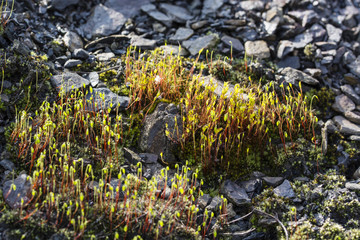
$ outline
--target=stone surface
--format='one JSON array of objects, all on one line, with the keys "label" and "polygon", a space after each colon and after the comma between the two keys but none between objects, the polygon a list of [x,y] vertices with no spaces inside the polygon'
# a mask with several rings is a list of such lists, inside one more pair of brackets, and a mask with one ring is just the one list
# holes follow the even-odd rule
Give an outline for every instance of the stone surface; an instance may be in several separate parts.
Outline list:
[{"label": "stone surface", "polygon": [[345,185],[346,188],[352,191],[360,191],[360,185],[359,183],[355,183],[347,182]]},{"label": "stone surface", "polygon": [[224,0],[204,0],[202,12],[203,15],[213,14],[216,13],[219,8],[224,4]]},{"label": "stone surface", "polygon": [[108,52],[104,53],[100,53],[96,55],[96,56],[98,60],[98,61],[102,62],[100,61],[110,61],[111,59],[111,58],[115,57],[115,54],[112,52]]},{"label": "stone surface", "polygon": [[11,161],[7,159],[4,159],[0,161],[0,166],[4,168],[5,170],[12,171],[15,169],[15,164]]},{"label": "stone surface", "polygon": [[300,58],[297,56],[287,56],[279,62],[277,64],[279,68],[291,67],[292,68],[296,69],[300,69],[301,65],[300,64]]},{"label": "stone surface", "polygon": [[245,42],[245,51],[247,56],[250,57],[254,57],[260,59],[265,59],[270,58],[270,50],[266,42],[262,40],[257,40],[259,41],[249,41]]},{"label": "stone surface", "polygon": [[345,112],[344,115],[347,119],[354,123],[359,124],[360,124],[360,112],[356,111],[352,111],[350,112]]},{"label": "stone surface", "polygon": [[280,185],[284,180],[284,178],[282,177],[265,177],[261,178],[265,181],[265,183],[269,185],[269,186],[276,187]]},{"label": "stone surface", "polygon": [[342,94],[335,97],[335,101],[332,106],[333,109],[338,112],[343,113],[353,111],[355,108],[356,107],[354,103],[350,98],[343,94]]},{"label": "stone surface", "polygon": [[83,30],[84,35],[87,39],[91,39],[93,37],[105,36],[113,34],[120,31],[120,30],[125,23],[126,22],[126,18],[123,14],[105,6],[101,4],[96,6],[88,20],[82,27],[82,32]]},{"label": "stone surface", "polygon": [[63,11],[64,10],[68,7],[72,5],[74,5],[78,4],[80,0],[52,0],[51,2],[51,6],[55,9],[59,11]]},{"label": "stone surface", "polygon": [[156,164],[158,160],[158,155],[149,153],[140,153],[139,156],[141,157],[141,161],[145,163],[146,164]]},{"label": "stone surface", "polygon": [[215,47],[219,38],[218,37],[216,34],[209,34],[211,35],[207,35],[200,37],[199,37],[193,40],[188,40],[183,42],[183,46],[189,51],[191,55],[197,55],[201,49],[206,49],[210,48]]},{"label": "stone surface", "polygon": [[178,23],[185,23],[193,18],[193,17],[188,10],[182,7],[166,3],[162,3],[161,5],[160,3],[160,9],[166,13],[166,14],[172,18],[172,20]]},{"label": "stone surface", "polygon": [[170,17],[163,13],[157,10],[155,5],[151,4],[147,4],[141,7],[142,12],[143,11],[149,15],[149,16],[157,21],[161,22],[163,24],[168,27],[171,27],[172,23],[172,19]]},{"label": "stone surface", "polygon": [[73,53],[74,57],[75,58],[85,60],[89,58],[90,56],[89,52],[81,48],[77,48],[79,49],[75,49]]},{"label": "stone surface", "polygon": [[348,66],[351,72],[352,73],[358,77],[360,77],[360,55],[359,58],[358,56],[354,62],[354,60],[350,60],[350,63],[346,66]]},{"label": "stone surface", "polygon": [[285,198],[294,198],[296,197],[295,192],[294,192],[290,183],[288,180],[284,180],[283,183],[274,189],[274,193],[279,196]]},{"label": "stone surface", "polygon": [[82,64],[82,61],[77,59],[70,59],[66,61],[64,65],[65,68],[70,68],[75,67],[80,64]]},{"label": "stone surface", "polygon": [[52,76],[51,78],[51,82],[54,88],[58,91],[60,91],[61,87],[62,87],[66,94],[73,90],[88,86],[90,83],[88,80],[75,73],[65,72],[65,73],[57,75]]},{"label": "stone surface", "polygon": [[142,159],[139,154],[135,153],[135,152],[128,148],[124,147],[123,149],[124,153],[124,157],[132,164],[135,165],[140,162],[142,161]]},{"label": "stone surface", "polygon": [[129,0],[108,0],[105,2],[105,6],[118,12],[122,14],[125,18],[129,18],[135,16],[139,11],[140,6],[143,6],[149,3],[151,1],[149,0],[135,0],[137,1]]},{"label": "stone surface", "polygon": [[244,47],[242,43],[241,43],[239,39],[235,38],[226,35],[222,37],[221,40],[226,46],[231,48],[232,47],[234,51],[240,52],[244,51]]},{"label": "stone surface", "polygon": [[246,190],[230,180],[226,180],[221,188],[221,191],[227,199],[231,202],[236,206],[240,207],[249,205],[251,203],[251,199],[249,197],[246,192]]},{"label": "stone surface", "polygon": [[176,56],[178,55],[182,56],[186,56],[190,54],[189,53],[186,49],[182,48],[179,48],[179,46],[171,45],[164,45],[159,47],[164,51],[165,54],[172,54]]},{"label": "stone surface", "polygon": [[16,209],[20,208],[22,204],[22,200],[23,202],[23,206],[24,206],[29,202],[31,198],[32,184],[29,176],[25,174],[22,174],[19,176],[14,180],[10,180],[5,182],[3,188],[3,196],[5,200],[5,201],[11,208]]},{"label": "stone surface", "polygon": [[[127,108],[130,101],[129,97],[125,96],[120,96],[112,92],[110,89],[106,88],[94,88],[92,92],[88,92],[87,96],[86,94],[86,100],[90,100],[87,104],[87,109],[94,111],[104,110],[110,108],[114,110],[118,107],[120,111],[121,110],[125,110]],[[102,94],[103,98],[100,96]]]},{"label": "stone surface", "polygon": [[277,52],[277,56],[280,60],[281,59],[288,54],[294,51],[295,48],[294,47],[292,42],[287,40],[282,40],[278,43]]},{"label": "stone surface", "polygon": [[99,79],[99,74],[96,72],[93,72],[89,73],[89,74],[87,78],[89,80],[92,87],[96,87],[98,84],[100,80]]},{"label": "stone surface", "polygon": [[[155,154],[159,156],[163,152],[163,157],[162,161],[167,162],[165,163],[173,164],[177,162],[177,158],[174,153],[177,146],[172,139],[176,139],[182,135],[182,123],[180,113],[177,107],[173,104],[169,104],[160,102],[153,113],[146,116],[143,127],[142,128],[139,142],[139,146],[142,151]],[[166,136],[166,130],[169,132],[169,136]],[[180,136],[176,136],[178,131]],[[166,129],[166,124],[169,127]]]},{"label": "stone surface", "polygon": [[328,41],[330,42],[334,42],[338,43],[341,40],[342,36],[342,30],[339,28],[337,28],[330,24],[327,24],[326,27],[327,32],[329,37]]},{"label": "stone surface", "polygon": [[144,50],[147,49],[154,49],[156,45],[156,40],[147,39],[140,36],[133,36],[130,42],[132,46],[137,46],[135,47],[140,48]]},{"label": "stone surface", "polygon": [[248,11],[253,11],[258,10],[260,11],[264,9],[264,2],[259,0],[248,0],[244,1],[241,1],[240,3],[240,7],[245,10]]},{"label": "stone surface", "polygon": [[173,35],[175,36],[170,37],[170,40],[173,41],[183,41],[189,39],[194,33],[195,32],[191,29],[189,28],[185,28],[181,27],[179,28],[178,28],[175,34]]},{"label": "stone surface", "polygon": [[335,116],[333,119],[334,122],[339,129],[340,133],[348,135],[360,135],[360,126],[350,122],[350,121],[346,119],[342,116]]},{"label": "stone surface", "polygon": [[346,84],[346,85],[341,86],[341,91],[353,101],[356,105],[360,105],[360,97],[354,90],[351,85]]},{"label": "stone surface", "polygon": [[294,69],[290,67],[283,68],[280,72],[285,78],[286,81],[291,83],[294,84],[298,82],[302,82],[307,84],[310,85],[318,85],[319,83],[320,82],[316,79],[306,74],[301,71]]},{"label": "stone surface", "polygon": [[83,46],[83,42],[81,38],[77,33],[71,31],[67,31],[63,38],[63,39],[65,46],[67,46],[72,52],[76,49],[84,47]]}]

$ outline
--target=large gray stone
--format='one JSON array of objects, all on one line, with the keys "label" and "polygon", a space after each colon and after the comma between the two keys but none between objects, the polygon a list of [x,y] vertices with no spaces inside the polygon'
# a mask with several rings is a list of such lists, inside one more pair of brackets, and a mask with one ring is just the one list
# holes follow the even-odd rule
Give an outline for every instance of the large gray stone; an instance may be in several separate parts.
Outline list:
[{"label": "large gray stone", "polygon": [[254,57],[260,59],[265,59],[270,58],[270,50],[266,42],[262,40],[258,40],[256,41],[249,41],[245,42],[245,51],[247,56],[250,57]]},{"label": "large gray stone", "polygon": [[75,5],[79,3],[79,0],[52,0],[51,5],[53,8],[59,11],[63,11],[64,10],[68,7],[72,5]]},{"label": "large gray stone", "polygon": [[120,96],[112,92],[110,89],[106,88],[94,88],[91,93],[90,90],[86,96],[86,99],[89,100],[87,104],[87,109],[94,111],[105,110],[109,108],[114,109],[118,108],[117,107],[121,110],[125,110],[127,108],[130,101],[129,97],[125,96]]},{"label": "large gray stone", "polygon": [[222,37],[221,40],[227,47],[232,47],[234,51],[240,52],[244,51],[244,47],[242,43],[238,40],[240,39],[234,38],[226,35]]},{"label": "large gray stone", "polygon": [[19,176],[14,180],[10,180],[5,182],[3,188],[3,196],[5,200],[5,201],[11,208],[16,209],[20,208],[22,204],[22,200],[23,202],[23,206],[24,206],[30,201],[31,197],[32,187],[32,183],[29,176],[25,174],[22,174]]},{"label": "large gray stone", "polygon": [[326,27],[327,33],[329,37],[328,41],[330,42],[334,42],[338,43],[341,40],[342,36],[342,30],[339,28],[337,28],[330,24],[327,24]]},{"label": "large gray stone", "polygon": [[88,80],[82,77],[75,73],[67,72],[65,72],[65,73],[57,75],[52,76],[51,78],[51,82],[54,88],[59,92],[61,88],[66,92],[64,93],[68,93],[73,90],[88,86],[90,83]]},{"label": "large gray stone", "polygon": [[191,55],[197,55],[201,49],[206,49],[210,48],[215,47],[219,38],[218,35],[214,34],[209,34],[211,35],[206,35],[198,38],[194,40],[188,40],[183,42],[183,46],[189,51]]},{"label": "large gray stone", "polygon": [[175,34],[173,35],[175,36],[170,37],[170,40],[173,41],[183,41],[189,39],[194,33],[194,32],[191,28],[187,28],[182,27],[178,28]]},{"label": "large gray stone", "polygon": [[359,124],[360,124],[360,112],[356,111],[352,111],[350,112],[345,112],[344,116],[349,120],[354,123]]},{"label": "large gray stone", "polygon": [[335,116],[333,119],[334,122],[339,129],[340,133],[348,135],[360,135],[360,126],[350,122],[350,121],[346,119],[342,116]]},{"label": "large gray stone", "polygon": [[78,34],[74,32],[69,31],[64,35],[63,39],[65,46],[67,46],[72,53],[75,49],[83,48],[83,42],[81,38]]},{"label": "large gray stone", "polygon": [[212,14],[216,13],[219,8],[224,4],[224,0],[205,0],[203,4],[202,14],[205,15]]},{"label": "large gray stone", "polygon": [[286,81],[294,84],[301,82],[305,83],[309,85],[315,85],[319,84],[319,81],[316,79],[306,74],[299,70],[294,69],[290,67],[283,68],[280,72],[285,78]]},{"label": "large gray stone", "polygon": [[360,105],[360,97],[354,90],[351,85],[345,84],[347,85],[342,85],[341,87],[341,91],[353,101],[358,105]]},{"label": "large gray stone", "polygon": [[[352,73],[358,77],[360,77],[360,56],[358,56],[355,61],[350,61],[348,65],[347,65],[349,68],[351,72]],[[345,52],[344,56],[345,58],[345,54],[346,54]]]},{"label": "large gray stone", "polygon": [[249,205],[251,202],[251,200],[248,195],[246,191],[246,190],[230,180],[226,180],[222,186],[221,189],[221,191],[227,199],[231,202],[236,206],[240,207]]},{"label": "large gray stone", "polygon": [[264,1],[256,0],[248,0],[244,1],[240,1],[240,7],[243,9],[247,11],[261,11],[263,10],[265,5]]},{"label": "large gray stone", "polygon": [[141,10],[157,21],[161,22],[163,24],[168,27],[171,27],[172,23],[172,19],[170,17],[163,13],[157,10],[155,5],[151,4],[146,4],[141,7]]},{"label": "large gray stone", "polygon": [[89,39],[93,37],[104,36],[110,35],[120,31],[120,30],[125,23],[127,19],[123,14],[105,6],[99,3],[94,9],[86,24],[82,25],[82,29],[85,37]]},{"label": "large gray stone", "polygon": [[[160,102],[153,113],[146,116],[144,122],[141,132],[139,143],[139,146],[142,151],[149,153],[157,154],[158,156],[162,153],[164,157],[160,160],[167,163],[174,165],[177,161],[176,153],[178,146],[175,142],[181,137],[182,133],[182,122],[180,112],[178,108],[173,104],[169,104]],[[168,136],[166,135],[166,131],[168,131]],[[166,130],[166,125],[168,126]]]},{"label": "large gray stone", "polygon": [[156,46],[156,40],[151,39],[147,39],[140,36],[133,36],[131,39],[130,44],[138,48],[145,49],[154,49]]},{"label": "large gray stone", "polygon": [[188,10],[182,7],[170,4],[165,3],[161,3],[163,4],[160,4],[160,9],[166,13],[166,14],[172,18],[172,20],[178,23],[185,23],[193,18],[193,17]]},{"label": "large gray stone", "polygon": [[140,8],[140,6],[144,6],[144,5],[149,3],[151,1],[149,0],[135,0],[137,1],[131,0],[107,0],[104,5],[122,14],[125,18],[129,18],[134,16],[139,12]]},{"label": "large gray stone", "polygon": [[294,192],[290,183],[288,180],[284,180],[284,182],[280,185],[274,189],[274,193],[279,196],[285,198],[294,198],[296,197],[295,192]]},{"label": "large gray stone", "polygon": [[356,105],[354,103],[350,98],[343,94],[342,94],[335,97],[335,101],[332,106],[333,109],[338,112],[343,113],[353,111],[356,107]]}]

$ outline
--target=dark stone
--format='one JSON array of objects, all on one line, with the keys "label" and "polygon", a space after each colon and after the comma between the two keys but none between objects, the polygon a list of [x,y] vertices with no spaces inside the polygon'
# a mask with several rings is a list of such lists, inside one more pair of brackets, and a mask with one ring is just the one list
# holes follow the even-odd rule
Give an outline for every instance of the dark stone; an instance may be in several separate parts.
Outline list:
[{"label": "dark stone", "polygon": [[[25,206],[30,200],[30,196],[32,189],[32,184],[29,176],[25,174],[22,174],[19,176],[14,180],[10,180],[5,182],[3,188],[3,196],[5,200],[5,201],[11,208],[16,209],[20,208],[22,204],[22,200],[23,202],[23,206]],[[15,186],[15,191],[13,187],[13,186]]]},{"label": "dark stone", "polygon": [[79,0],[52,0],[51,5],[54,9],[61,11],[65,10],[68,7],[72,5],[75,5],[79,3]]},{"label": "dark stone", "polygon": [[240,207],[249,205],[251,202],[251,200],[248,195],[245,189],[241,187],[235,183],[229,180],[226,180],[222,186],[221,189],[221,191],[227,199],[235,205],[235,206]]},{"label": "dark stone", "polygon": [[297,56],[287,56],[287,57],[283,59],[277,64],[279,68],[291,67],[292,68],[296,69],[300,69],[300,58]]},{"label": "dark stone", "polygon": [[124,157],[128,160],[129,160],[131,164],[136,165],[137,163],[142,161],[142,158],[136,153],[128,148],[125,147],[123,148],[124,152]]},{"label": "dark stone", "polygon": [[285,198],[294,198],[296,197],[295,192],[294,192],[290,183],[288,180],[284,180],[284,182],[280,185],[274,189],[274,193],[279,196]]},{"label": "dark stone", "polygon": [[66,72],[64,73],[59,75],[55,75],[51,77],[51,82],[54,88],[59,92],[61,90],[61,86],[65,92],[65,93],[69,93],[70,91],[78,89],[84,87],[88,86],[90,82],[86,79],[82,77],[75,73]]},{"label": "dark stone", "polygon": [[[105,109],[112,108],[110,109],[114,110],[119,107],[119,110],[125,110],[128,106],[130,100],[129,97],[125,96],[120,96],[112,92],[110,89],[106,88],[94,88],[93,90],[88,92],[86,96],[87,102],[87,108],[92,111],[107,110]],[[104,100],[102,99],[101,95],[103,96]]]}]

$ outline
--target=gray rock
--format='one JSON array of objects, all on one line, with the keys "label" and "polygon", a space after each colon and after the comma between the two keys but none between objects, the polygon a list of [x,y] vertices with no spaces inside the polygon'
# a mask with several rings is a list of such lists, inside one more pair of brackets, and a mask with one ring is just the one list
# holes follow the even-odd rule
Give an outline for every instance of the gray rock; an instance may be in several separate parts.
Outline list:
[{"label": "gray rock", "polygon": [[261,192],[262,184],[262,180],[258,179],[252,179],[245,181],[241,181],[239,184],[245,189],[247,193],[252,193],[256,192],[257,193]]},{"label": "gray rock", "polygon": [[306,74],[301,71],[288,67],[287,67],[283,69],[279,72],[285,77],[285,81],[288,82],[290,82],[294,84],[300,82],[307,83],[305,84],[312,85],[318,85],[319,83],[320,82],[316,79]]},{"label": "gray rock", "polygon": [[313,33],[308,30],[298,35],[293,39],[292,44],[294,48],[298,49],[303,48],[310,43],[314,42],[313,41]]},{"label": "gray rock", "polygon": [[82,64],[82,61],[78,59],[70,59],[66,61],[64,65],[65,68],[70,68],[78,66],[80,64]]},{"label": "gray rock", "polygon": [[334,42],[338,43],[341,40],[342,36],[342,30],[339,28],[337,28],[330,24],[326,24],[326,28],[328,36],[329,36],[328,41],[330,42]]},{"label": "gray rock", "polygon": [[[355,61],[350,62],[347,66],[348,66],[351,72],[352,73],[358,77],[360,77],[360,56],[358,56]],[[345,54],[346,54],[345,52],[344,56],[345,58]]]},{"label": "gray rock", "polygon": [[156,45],[156,40],[145,39],[145,38],[138,36],[132,36],[130,43],[132,46],[136,46],[137,48],[146,49],[154,49]]},{"label": "gray rock", "polygon": [[116,11],[120,13],[126,18],[130,18],[136,15],[139,11],[139,6],[143,6],[149,3],[151,1],[149,0],[135,0],[137,1],[129,0],[108,0],[105,2],[105,6]]},{"label": "gray rock", "polygon": [[194,40],[188,40],[183,42],[183,46],[190,52],[190,54],[194,56],[198,54],[201,49],[206,49],[210,48],[215,47],[219,38],[218,35],[214,34],[209,34],[211,35],[207,35],[200,37],[199,37]]},{"label": "gray rock", "polygon": [[[25,174],[22,174],[19,176],[14,180],[10,180],[5,182],[3,188],[3,196],[5,200],[5,201],[11,208],[16,209],[20,208],[22,204],[22,199],[23,201],[23,206],[24,206],[31,200],[32,183],[29,176]],[[14,187],[15,185],[15,191],[14,189],[13,185]]]},{"label": "gray rock", "polygon": [[215,196],[214,199],[213,197],[209,205],[205,207],[207,208],[205,209],[207,209],[213,212],[218,210],[221,204],[222,204],[222,200],[219,196]]},{"label": "gray rock", "polygon": [[[173,104],[159,103],[154,112],[146,116],[141,132],[139,143],[139,147],[143,152],[152,153],[158,155],[163,152],[163,157],[162,161],[166,162],[170,164],[175,164],[177,161],[175,153],[178,146],[174,141],[179,138],[182,134],[182,123],[180,113],[177,107]],[[169,136],[166,136],[166,130],[169,132]],[[166,129],[166,124],[169,127]],[[179,133],[179,136],[176,134]]]},{"label": "gray rock", "polygon": [[[87,104],[87,108],[91,111],[95,111],[104,110],[109,108],[114,109],[119,108],[119,110],[124,110],[127,108],[130,101],[129,97],[125,96],[119,96],[111,91],[110,89],[106,88],[94,88],[92,92],[88,92],[87,96],[86,94],[86,99],[88,100]],[[104,100],[102,99],[101,94],[104,98]]]},{"label": "gray rock", "polygon": [[194,33],[194,31],[192,29],[188,28],[187,28],[182,27],[178,28],[174,36],[170,37],[170,40],[173,41],[183,41],[189,39]]},{"label": "gray rock", "polygon": [[224,0],[205,0],[203,4],[202,14],[205,15],[213,14],[217,12],[220,7],[224,4]]},{"label": "gray rock", "polygon": [[143,11],[147,14],[152,18],[156,20],[157,21],[161,22],[163,24],[168,27],[171,27],[172,23],[172,19],[170,17],[163,13],[157,10],[155,5],[151,4],[147,4],[141,7],[142,12]]},{"label": "gray rock", "polygon": [[208,24],[208,21],[207,20],[204,20],[196,22],[191,25],[191,28],[195,30],[202,28]]},{"label": "gray rock", "polygon": [[327,57],[323,57],[321,60],[321,64],[323,65],[327,65],[332,63],[333,61],[333,56],[325,56]]},{"label": "gray rock", "polygon": [[318,21],[319,19],[319,15],[313,10],[297,10],[295,11],[290,11],[289,10],[288,15],[294,17],[298,20],[301,21],[303,27],[306,27]]},{"label": "gray rock", "polygon": [[292,42],[287,40],[282,40],[278,43],[277,50],[277,56],[280,60],[281,59],[288,54],[294,51],[295,47],[294,47]]},{"label": "gray rock", "polygon": [[283,17],[283,12],[282,8],[274,7],[273,7],[267,11],[266,14],[266,19],[264,19],[268,22],[276,23],[278,24],[282,21]]},{"label": "gray rock", "polygon": [[354,104],[360,105],[360,97],[354,90],[351,86],[352,85],[345,84],[347,85],[342,85],[341,87],[341,91],[353,101],[356,103]]},{"label": "gray rock", "polygon": [[355,108],[356,107],[354,103],[350,98],[343,94],[342,94],[335,97],[335,101],[332,107],[335,111],[343,113],[353,111]]},{"label": "gray rock", "polygon": [[345,186],[348,190],[355,191],[360,191],[360,184],[358,183],[356,183],[346,182]]},{"label": "gray rock", "polygon": [[227,19],[229,20],[225,20],[224,23],[225,24],[239,27],[241,26],[245,26],[246,24],[246,20],[242,19]]},{"label": "gray rock", "polygon": [[337,46],[337,44],[333,42],[316,42],[315,45],[316,46],[322,51],[336,50]]},{"label": "gray rock", "polygon": [[247,56],[250,57],[254,57],[260,59],[265,59],[270,58],[270,50],[266,42],[262,40],[257,40],[259,41],[249,41],[245,42],[245,51]]},{"label": "gray rock", "polygon": [[72,5],[75,5],[79,3],[79,0],[52,0],[51,2],[51,6],[55,9],[59,11],[63,11],[64,10],[68,7]]},{"label": "gray rock", "polygon": [[347,138],[351,141],[355,141],[359,142],[360,140],[360,136],[356,135],[352,135]]},{"label": "gray rock", "polygon": [[166,26],[163,25],[163,24],[156,22],[152,24],[152,26],[154,30],[155,31],[159,33],[164,33],[166,30]]},{"label": "gray rock", "polygon": [[69,50],[73,52],[74,50],[79,48],[83,48],[83,42],[81,38],[78,34],[74,32],[69,31],[64,35],[63,39],[65,46],[66,46],[70,49]]},{"label": "gray rock", "polygon": [[287,57],[283,59],[277,64],[279,68],[291,67],[292,68],[296,69],[300,69],[300,58],[297,56],[287,56]]},{"label": "gray rock", "polygon": [[160,4],[160,9],[166,13],[167,15],[171,17],[174,22],[181,23],[185,23],[193,18],[193,17],[188,10],[182,7],[170,4],[165,3],[161,3],[163,4]]},{"label": "gray rock", "polygon": [[55,75],[51,77],[51,82],[54,88],[58,91],[60,91],[61,87],[62,87],[66,94],[73,90],[88,86],[90,83],[88,80],[82,77],[75,73],[67,72],[64,73],[59,75]]},{"label": "gray rock", "polygon": [[124,147],[123,149],[124,153],[124,157],[128,160],[129,160],[131,164],[136,165],[137,163],[142,161],[142,159],[139,154],[135,153],[135,152],[128,148]]},{"label": "gray rock", "polygon": [[7,159],[2,160],[0,162],[0,166],[1,166],[6,170],[12,171],[15,170],[15,164],[11,161]]},{"label": "gray rock", "polygon": [[290,183],[288,180],[284,180],[283,183],[274,189],[274,193],[279,196],[285,198],[294,198],[296,197],[295,192],[294,192]]},{"label": "gray rock", "polygon": [[116,55],[112,52],[106,52],[104,53],[100,53],[96,55],[96,56],[98,60],[98,61],[102,62],[103,61],[110,61],[112,57],[113,59],[115,56]]},{"label": "gray rock", "polygon": [[305,68],[303,72],[315,78],[316,77],[320,77],[322,72],[321,73],[321,69],[313,68]]},{"label": "gray rock", "polygon": [[159,47],[164,51],[164,54],[171,54],[176,56],[178,55],[182,56],[186,56],[190,54],[189,53],[185,48],[180,48],[179,50],[179,46],[171,45],[164,45]]},{"label": "gray rock", "polygon": [[199,206],[203,209],[205,209],[210,203],[212,199],[210,195],[208,194],[203,194],[203,196],[199,197],[198,202]]},{"label": "gray rock", "polygon": [[354,172],[353,177],[355,179],[360,179],[360,167]]},{"label": "gray rock", "polygon": [[99,74],[96,72],[93,72],[89,73],[89,74],[87,78],[89,80],[92,87],[96,87],[98,84],[100,80],[99,79]]},{"label": "gray rock", "polygon": [[246,11],[262,11],[264,9],[265,3],[263,1],[257,0],[247,0],[245,1],[241,1],[240,4],[239,4],[242,9]]},{"label": "gray rock", "polygon": [[245,206],[251,204],[251,200],[248,195],[247,196],[246,190],[230,180],[226,180],[222,186],[221,189],[221,191],[228,200],[238,207]]},{"label": "gray rock", "polygon": [[350,122],[342,116],[335,116],[333,119],[334,122],[339,129],[340,133],[348,135],[360,135],[360,126]]},{"label": "gray rock", "polygon": [[125,23],[126,22],[126,18],[123,14],[105,6],[101,4],[96,6],[88,20],[85,24],[81,26],[81,28],[86,38],[91,39],[92,37],[105,36],[113,34],[120,31],[120,30]]},{"label": "gray rock", "polygon": [[349,112],[345,112],[344,116],[350,121],[357,124],[360,124],[360,112],[356,111],[353,111]]},{"label": "gray rock", "polygon": [[74,57],[75,58],[85,60],[89,58],[90,56],[89,52],[81,48],[77,49],[75,49],[73,53]]},{"label": "gray rock", "polygon": [[234,51],[240,52],[244,51],[244,47],[242,43],[236,38],[234,38],[226,35],[222,37],[221,40],[227,47],[232,47]]},{"label": "gray rock", "polygon": [[344,74],[344,80],[348,83],[352,85],[356,85],[360,83],[360,79],[358,77],[351,73],[348,73]]},{"label": "gray rock", "polygon": [[284,178],[282,177],[264,177],[262,178],[265,182],[265,183],[269,185],[269,186],[276,187],[280,185],[282,182],[283,184]]},{"label": "gray rock", "polygon": [[139,156],[141,157],[141,161],[145,163],[146,164],[156,164],[158,160],[158,155],[149,153],[140,153]]},{"label": "gray rock", "polygon": [[321,226],[323,225],[325,221],[324,216],[320,213],[316,213],[314,216],[316,223],[317,226]]}]

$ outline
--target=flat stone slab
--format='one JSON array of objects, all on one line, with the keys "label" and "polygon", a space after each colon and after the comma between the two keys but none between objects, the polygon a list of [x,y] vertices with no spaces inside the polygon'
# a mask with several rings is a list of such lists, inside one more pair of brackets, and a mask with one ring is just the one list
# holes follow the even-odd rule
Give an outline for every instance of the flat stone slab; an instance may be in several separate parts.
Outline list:
[{"label": "flat stone slab", "polygon": [[182,27],[178,28],[175,34],[173,35],[175,36],[170,37],[170,40],[173,41],[183,41],[189,39],[194,33],[194,31],[192,29],[188,28],[187,28]]},{"label": "flat stone slab", "polygon": [[188,10],[182,7],[170,4],[165,3],[161,3],[163,4],[160,4],[160,9],[166,13],[167,15],[171,17],[174,22],[181,23],[185,23],[190,20],[194,18],[193,17]]},{"label": "flat stone slab", "polygon": [[295,192],[294,192],[290,183],[288,180],[284,180],[284,182],[280,185],[274,189],[274,193],[279,196],[285,198],[294,198],[296,197]]},{"label": "flat stone slab", "polygon": [[218,35],[214,34],[209,34],[211,35],[206,35],[198,38],[194,40],[188,40],[183,42],[183,46],[189,51],[191,55],[197,55],[201,49],[206,49],[210,48],[215,47],[219,38]]},{"label": "flat stone slab", "polygon": [[336,111],[341,113],[350,112],[354,110],[355,110],[356,106],[352,100],[347,96],[344,94],[342,94],[335,97],[335,101],[333,105],[332,104],[332,108]]},{"label": "flat stone slab", "polygon": [[79,0],[52,0],[51,5],[54,9],[61,11],[65,10],[68,7],[72,5],[75,5],[79,3]]},{"label": "flat stone slab", "polygon": [[287,82],[293,82],[291,83],[302,82],[313,86],[319,84],[319,81],[316,79],[307,74],[306,74],[301,71],[290,67],[283,68],[280,72],[285,78]]},{"label": "flat stone slab", "polygon": [[73,90],[79,89],[90,84],[90,81],[86,79],[75,73],[70,72],[66,72],[64,73],[59,75],[55,75],[51,77],[51,82],[53,87],[59,92],[61,88],[66,92],[64,93],[68,93]]},{"label": "flat stone slab", "polygon": [[270,50],[266,42],[262,40],[257,40],[259,41],[249,41],[245,42],[245,51],[247,56],[250,57],[255,57],[259,59],[265,59],[270,58]]},{"label": "flat stone slab", "polygon": [[140,6],[150,3],[150,0],[135,0],[137,1],[129,0],[107,0],[104,5],[122,14],[125,18],[129,18],[134,16],[139,12],[140,8]]},{"label": "flat stone slab", "polygon": [[20,208],[22,200],[23,200],[23,206],[25,206],[30,200],[32,188],[32,184],[29,176],[25,174],[22,174],[19,176],[14,180],[10,180],[5,182],[3,188],[3,196],[5,200],[5,201],[11,208],[16,209]]},{"label": "flat stone slab", "polygon": [[91,111],[96,111],[108,109],[108,108],[115,109],[119,106],[119,110],[124,110],[127,108],[130,101],[129,97],[125,96],[120,96],[112,92],[110,89],[106,88],[94,88],[92,93],[90,92],[86,95],[86,99],[91,101],[87,103],[87,109]]},{"label": "flat stone slab", "polygon": [[151,4],[146,4],[141,7],[141,10],[157,21],[161,22],[163,24],[168,27],[171,27],[172,23],[172,19],[170,17],[163,13],[157,10],[155,5]]},{"label": "flat stone slab", "polygon": [[90,16],[88,20],[85,24],[81,26],[84,36],[89,39],[93,37],[105,36],[113,34],[120,31],[120,30],[125,23],[127,19],[123,14],[99,3],[95,8]]},{"label": "flat stone slab", "polygon": [[221,189],[222,193],[224,194],[226,198],[236,206],[240,207],[245,205],[245,206],[251,203],[251,199],[249,197],[245,189],[241,187],[235,183],[227,179]]},{"label": "flat stone slab", "polygon": [[335,116],[333,119],[334,122],[339,129],[340,133],[348,135],[359,135],[360,133],[360,126],[353,123],[352,123],[348,120],[342,116],[338,115],[340,116]]}]

